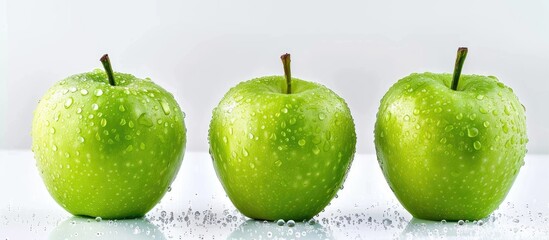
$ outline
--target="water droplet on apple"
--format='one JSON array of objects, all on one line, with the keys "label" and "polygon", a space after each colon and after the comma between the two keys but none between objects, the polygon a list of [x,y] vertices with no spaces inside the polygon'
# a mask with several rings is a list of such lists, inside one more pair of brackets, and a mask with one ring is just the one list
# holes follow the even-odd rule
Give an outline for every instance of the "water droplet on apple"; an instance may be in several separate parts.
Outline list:
[{"label": "water droplet on apple", "polygon": [[287,226],[290,227],[294,227],[295,225],[296,224],[294,220],[290,220],[287,222]]},{"label": "water droplet on apple", "polygon": [[411,118],[407,115],[404,116],[404,121],[409,121],[410,119]]},{"label": "water droplet on apple", "polygon": [[58,150],[58,147],[54,144],[52,147],[52,149],[54,152]]},{"label": "water droplet on apple", "polygon": [[468,137],[476,137],[478,135],[479,131],[478,129],[474,127],[471,127],[467,129],[467,133]]},{"label": "water droplet on apple", "polygon": [[81,88],[80,93],[84,96],[88,94],[88,90],[84,89],[82,89]]},{"label": "water droplet on apple", "polygon": [[441,224],[446,224],[447,222],[447,221],[443,219],[442,221],[441,219]]},{"label": "water droplet on apple", "polygon": [[323,113],[319,113],[318,117],[320,120],[324,120],[326,117],[327,116]]},{"label": "water droplet on apple", "polygon": [[458,120],[461,120],[463,118],[463,114],[462,113],[458,113],[456,116],[457,121]]},{"label": "water droplet on apple", "polygon": [[94,117],[93,113],[92,115],[91,113],[88,117],[89,119],[93,119]]},{"label": "water droplet on apple", "polygon": [[443,138],[440,139],[440,143],[445,144],[447,141],[447,139],[443,137]]},{"label": "water droplet on apple", "polygon": [[73,99],[70,97],[68,98],[67,98],[64,104],[65,108],[69,108],[72,104],[73,103]]},{"label": "water droplet on apple", "polygon": [[280,220],[276,220],[278,221],[276,222],[278,226],[284,226],[285,225],[285,221],[282,219],[278,219]]},{"label": "water droplet on apple", "polygon": [[276,160],[278,161],[275,161],[275,165],[278,167],[279,167],[283,164],[282,163],[280,160]]},{"label": "water droplet on apple", "polygon": [[459,220],[458,223],[458,225],[464,225],[465,223],[463,220]]},{"label": "water droplet on apple", "polygon": [[228,141],[227,137],[225,136],[222,138],[224,143],[227,143]]},{"label": "water droplet on apple", "polygon": [[128,123],[128,126],[131,128],[135,127],[134,126],[133,120],[132,122],[131,119]]},{"label": "water droplet on apple", "polygon": [[509,129],[507,124],[503,124],[502,129],[504,133],[508,133]]},{"label": "water droplet on apple", "polygon": [[51,127],[49,130],[50,134],[55,134],[56,131],[55,128]]},{"label": "water droplet on apple", "polygon": [[125,112],[126,110],[124,106],[125,105],[119,105],[118,109],[120,110],[118,111]]},{"label": "water droplet on apple", "polygon": [[94,103],[93,105],[92,103],[92,110],[96,111],[96,109],[97,111],[99,107],[98,104]]},{"label": "water droplet on apple", "polygon": [[103,95],[103,93],[102,89],[96,89],[94,93],[96,97],[97,95],[98,97],[102,95]]},{"label": "water droplet on apple", "polygon": [[147,113],[142,113],[138,118],[138,123],[144,126],[148,127],[152,127],[153,125],[153,123],[151,119],[148,115]]},{"label": "water droplet on apple", "polygon": [[448,125],[445,127],[445,131],[448,132],[452,131],[454,129],[453,125]]},{"label": "water droplet on apple", "polygon": [[475,141],[473,145],[474,149],[479,150],[480,150],[482,146],[480,142],[479,141]]},{"label": "water droplet on apple", "polygon": [[289,121],[290,125],[294,125],[296,122],[296,118],[291,118]]},{"label": "water droplet on apple", "polygon": [[101,123],[100,123],[102,127],[105,127],[107,124],[107,120],[103,118],[102,120],[101,118]]},{"label": "water droplet on apple", "polygon": [[71,87],[70,86],[69,91],[74,93],[75,91],[76,93],[77,89],[76,87]]},{"label": "water droplet on apple", "polygon": [[250,168],[254,169],[255,168],[255,164],[251,162],[249,164]]},{"label": "water droplet on apple", "polygon": [[476,97],[476,99],[480,100],[484,99],[484,95],[480,94],[479,93]]},{"label": "water droplet on apple", "polygon": [[254,137],[255,136],[251,133],[248,133],[248,137],[249,139],[253,139]]},{"label": "water droplet on apple", "polygon": [[506,115],[510,115],[510,111],[507,105],[505,105],[504,108],[504,112]]},{"label": "water droplet on apple", "polygon": [[313,150],[312,150],[315,155],[318,155],[320,153],[320,149],[316,146],[314,146]]},{"label": "water droplet on apple", "polygon": [[306,143],[307,142],[303,139],[300,139],[298,142],[299,146],[304,146]]},{"label": "water droplet on apple", "polygon": [[434,109],[435,114],[436,113],[438,113],[442,112],[442,108],[440,107],[438,107]]},{"label": "water droplet on apple", "polygon": [[95,220],[97,222],[101,222],[102,220],[102,218],[100,217],[96,217]]},{"label": "water droplet on apple", "polygon": [[480,112],[484,114],[488,113],[488,112],[484,107],[480,107],[479,109],[479,113]]},{"label": "water droplet on apple", "polygon": [[166,114],[164,115],[169,115],[171,113],[169,104],[168,103],[164,101],[160,101],[161,105],[162,108],[164,113]]},{"label": "water droplet on apple", "polygon": [[83,143],[85,140],[82,136],[79,136],[78,139],[79,142]]},{"label": "water droplet on apple", "polygon": [[471,120],[475,120],[477,115],[474,113],[473,113],[469,115],[469,119]]},{"label": "water droplet on apple", "polygon": [[288,111],[288,109],[286,108],[282,108],[281,111],[283,113],[287,113]]}]

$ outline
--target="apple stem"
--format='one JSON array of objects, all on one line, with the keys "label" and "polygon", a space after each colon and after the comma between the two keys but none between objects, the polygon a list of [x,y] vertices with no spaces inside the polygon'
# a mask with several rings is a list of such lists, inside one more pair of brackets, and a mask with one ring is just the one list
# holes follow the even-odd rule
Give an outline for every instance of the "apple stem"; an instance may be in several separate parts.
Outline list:
[{"label": "apple stem", "polygon": [[287,94],[291,94],[291,75],[290,64],[291,60],[290,58],[290,54],[287,53],[283,55],[282,54],[281,59],[283,63],[284,70],[287,86]]},{"label": "apple stem", "polygon": [[109,83],[112,86],[116,86],[113,73],[112,66],[109,59],[108,54],[104,54],[100,59],[103,65],[108,77]]},{"label": "apple stem", "polygon": [[453,90],[457,90],[459,80],[464,62],[466,58],[468,50],[468,48],[464,47],[460,47],[457,51],[457,55],[454,69],[452,85],[451,84],[451,89]]}]

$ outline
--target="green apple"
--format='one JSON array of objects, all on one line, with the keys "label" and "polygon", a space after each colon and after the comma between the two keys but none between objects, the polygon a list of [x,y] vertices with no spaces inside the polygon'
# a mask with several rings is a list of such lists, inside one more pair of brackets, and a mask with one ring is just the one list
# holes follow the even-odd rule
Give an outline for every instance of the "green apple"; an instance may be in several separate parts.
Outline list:
[{"label": "green apple", "polygon": [[378,160],[389,185],[403,206],[416,218],[435,220],[472,220],[484,218],[496,209],[503,200],[511,187],[524,161],[527,139],[526,131],[525,110],[511,89],[492,76],[467,75],[459,76],[467,52],[467,48],[459,48],[454,74],[435,74],[431,73],[413,74],[400,80],[391,87],[381,101],[375,125],[375,143]]},{"label": "green apple", "polygon": [[214,110],[209,131],[210,152],[217,175],[228,196],[239,211],[250,218],[270,220],[285,219],[301,220],[313,217],[327,206],[342,185],[352,161],[355,152],[356,138],[354,123],[349,108],[343,99],[327,88],[319,84],[294,78],[290,74],[290,55],[286,54],[282,56],[286,76],[275,76],[263,77],[243,82],[229,90]]},{"label": "green apple", "polygon": [[101,58],[106,71],[99,70],[71,76],[59,82],[49,89],[38,105],[34,115],[32,130],[32,147],[41,176],[50,194],[61,206],[74,215],[78,215],[107,218],[130,218],[142,216],[155,206],[165,193],[176,175],[182,162],[186,140],[186,129],[184,123],[184,115],[173,96],[168,92],[148,79],[140,79],[128,74],[113,73],[107,55]]}]

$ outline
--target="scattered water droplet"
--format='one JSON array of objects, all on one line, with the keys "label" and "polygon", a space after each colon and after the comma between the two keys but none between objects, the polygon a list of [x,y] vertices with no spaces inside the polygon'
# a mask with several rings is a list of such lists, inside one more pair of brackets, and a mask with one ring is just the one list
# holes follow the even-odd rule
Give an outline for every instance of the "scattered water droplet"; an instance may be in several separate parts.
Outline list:
[{"label": "scattered water droplet", "polygon": [[97,222],[101,222],[102,220],[102,218],[100,217],[96,217],[95,220]]},{"label": "scattered water droplet", "polygon": [[483,124],[484,127],[488,128],[490,124],[488,121],[485,121]]},{"label": "scattered water droplet", "polygon": [[458,223],[458,225],[464,225],[465,223],[463,220],[459,220]]},{"label": "scattered water droplet", "polygon": [[101,126],[104,127],[107,125],[107,120],[103,118],[102,120],[101,118]]},{"label": "scattered water droplet", "polygon": [[278,161],[275,161],[275,165],[278,167],[279,167],[283,164],[282,163],[280,160],[276,160]]},{"label": "scattered water droplet", "polygon": [[480,142],[481,141],[475,141],[473,145],[474,147],[474,149],[479,150],[480,150],[482,146]]},{"label": "scattered water droplet", "polygon": [[288,111],[288,109],[286,108],[282,108],[281,111],[283,113],[287,113]]},{"label": "scattered water droplet", "polygon": [[457,121],[458,120],[461,120],[463,118],[463,114],[462,113],[458,113],[456,116]]},{"label": "scattered water droplet", "polygon": [[127,110],[125,109],[124,105],[119,105],[119,109],[118,107],[119,111],[124,112]]},{"label": "scattered water droplet", "polygon": [[480,94],[476,96],[476,99],[480,100],[484,99],[484,95]]},{"label": "scattered water droplet", "polygon": [[317,155],[320,153],[320,149],[316,146],[315,146],[312,151],[313,151],[314,154]]},{"label": "scattered water droplet", "polygon": [[97,111],[99,107],[98,104],[94,103],[93,105],[92,103],[92,110],[96,111],[96,109]]},{"label": "scattered water droplet", "polygon": [[404,116],[404,121],[409,121],[410,119],[411,118],[407,115]]},{"label": "scattered water droplet", "polygon": [[276,220],[278,221],[276,222],[278,226],[284,226],[285,225],[285,221],[282,219],[278,219],[280,220]]},{"label": "scattered water droplet", "polygon": [[148,127],[152,127],[153,125],[153,123],[151,119],[148,115],[147,113],[142,113],[138,118],[138,123],[144,126]]},{"label": "scattered water droplet", "polygon": [[294,227],[296,223],[295,222],[294,220],[289,220],[287,223],[288,227]]},{"label": "scattered water droplet", "polygon": [[302,139],[298,141],[299,146],[304,146],[306,143],[307,142],[303,139]]},{"label": "scattered water droplet", "polygon": [[83,143],[85,140],[82,136],[79,136],[78,139],[79,142]]},{"label": "scattered water droplet", "polygon": [[476,137],[478,135],[479,131],[478,129],[474,127],[471,127],[467,129],[467,133],[468,137]]},{"label": "scattered water droplet", "polygon": [[168,103],[164,101],[160,101],[161,105],[162,108],[164,113],[166,114],[164,115],[169,115],[171,111],[170,112],[170,107]]},{"label": "scattered water droplet", "polygon": [[318,117],[320,120],[324,120],[326,117],[327,116],[323,113],[320,113],[318,116]]},{"label": "scattered water droplet", "polygon": [[249,154],[248,152],[244,147],[242,151],[243,156],[247,157]]},{"label": "scattered water droplet", "polygon": [[96,97],[97,95],[98,97],[102,95],[103,95],[103,93],[102,89],[96,89],[94,93]]},{"label": "scattered water droplet", "polygon": [[72,104],[73,103],[73,99],[70,97],[68,98],[67,98],[64,104],[65,108],[69,108]]},{"label": "scattered water droplet", "polygon": [[81,88],[80,93],[85,96],[86,95],[88,94],[88,90],[84,89],[82,89]]}]

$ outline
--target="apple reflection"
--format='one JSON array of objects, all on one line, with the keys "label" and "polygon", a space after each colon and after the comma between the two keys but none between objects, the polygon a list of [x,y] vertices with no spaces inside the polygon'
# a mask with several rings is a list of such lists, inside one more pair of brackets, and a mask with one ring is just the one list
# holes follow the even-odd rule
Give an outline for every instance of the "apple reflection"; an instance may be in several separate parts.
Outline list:
[{"label": "apple reflection", "polygon": [[91,218],[75,217],[71,217],[58,225],[50,234],[49,239],[52,240],[78,239],[80,240],[95,239],[132,240],[150,239],[161,240],[166,239],[162,232],[154,225],[150,223],[147,219],[142,218],[122,220],[105,220],[97,221]]}]

